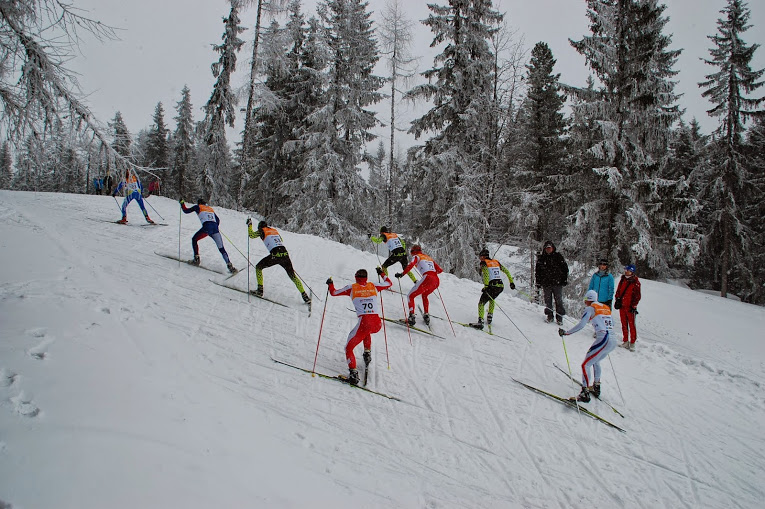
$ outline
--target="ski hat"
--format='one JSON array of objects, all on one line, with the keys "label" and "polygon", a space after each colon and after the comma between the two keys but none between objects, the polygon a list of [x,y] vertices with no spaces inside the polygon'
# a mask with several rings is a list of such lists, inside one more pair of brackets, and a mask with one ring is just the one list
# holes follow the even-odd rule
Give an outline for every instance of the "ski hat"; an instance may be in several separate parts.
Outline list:
[{"label": "ski hat", "polygon": [[388,227],[386,226],[381,226],[380,231],[380,233],[389,233],[390,231]]},{"label": "ski hat", "polygon": [[598,300],[598,293],[594,290],[590,290],[586,292],[584,301],[587,302],[597,302]]},{"label": "ski hat", "polygon": [[543,250],[547,248],[548,247],[552,247],[554,251],[556,249],[555,246],[552,241],[548,240],[546,240],[543,246]]},{"label": "ski hat", "polygon": [[364,269],[360,269],[356,271],[355,276],[356,281],[358,284],[362,284],[367,281],[368,274],[366,270]]},{"label": "ski hat", "polygon": [[628,271],[634,273],[636,272],[636,266],[633,264],[629,264],[624,267],[625,272],[626,271]]},{"label": "ski hat", "polygon": [[258,229],[261,229],[268,226],[267,222],[265,220],[261,220],[258,224]]},{"label": "ski hat", "polygon": [[479,257],[482,257],[489,258],[490,256],[489,250],[486,248],[485,248],[481,250],[479,254]]},{"label": "ski hat", "polygon": [[598,261],[598,265],[604,265],[609,266],[608,260],[604,258],[602,258]]},{"label": "ski hat", "polygon": [[413,254],[420,253],[422,252],[422,249],[420,245],[415,244],[410,248],[410,252]]},{"label": "ski hat", "polygon": [[200,197],[197,201],[197,205],[206,205],[207,203],[204,199]]}]

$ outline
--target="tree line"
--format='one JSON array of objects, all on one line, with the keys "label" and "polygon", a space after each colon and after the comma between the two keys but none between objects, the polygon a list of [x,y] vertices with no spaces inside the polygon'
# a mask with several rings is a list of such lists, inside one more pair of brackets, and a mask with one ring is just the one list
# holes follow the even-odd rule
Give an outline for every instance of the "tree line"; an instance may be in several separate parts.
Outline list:
[{"label": "tree line", "polygon": [[[765,226],[765,121],[757,91],[761,87],[763,70],[753,70],[750,62],[759,45],[745,42],[751,12],[743,0],[727,0],[709,40],[709,74],[698,86],[719,126],[710,134],[702,133],[697,120],[683,121],[676,85],[678,50],[671,49],[664,6],[659,0],[586,0],[590,32],[569,42],[584,58],[592,75],[584,85],[561,83],[549,45],[538,41],[527,56],[521,42],[489,0],[454,0],[429,6],[430,14],[423,22],[439,52],[429,68],[415,77],[412,38],[416,25],[405,17],[398,0],[387,0],[375,25],[368,1],[322,0],[313,15],[304,14],[300,1],[232,0],[212,70],[217,82],[197,122],[187,86],[175,106],[175,128],[167,127],[164,105],[157,104],[151,126],[132,137],[118,111],[106,128],[99,127],[63,81],[51,89],[54,103],[0,74],[6,141],[0,153],[0,186],[23,190],[87,192],[91,177],[132,166],[162,179],[164,192],[173,197],[205,196],[213,204],[253,211],[286,228],[366,248],[366,233],[387,224],[424,245],[446,270],[461,276],[474,275],[476,254],[487,242],[537,244],[550,237],[572,258],[590,266],[600,257],[616,266],[634,262],[644,276],[686,278],[696,287],[736,293],[748,302],[765,303]],[[253,5],[258,9],[242,138],[231,146],[225,135],[239,111],[231,78],[244,43],[240,12]],[[28,12],[0,6],[3,24],[26,35],[24,41],[39,40]],[[417,103],[424,113],[406,126],[396,118],[400,102]],[[35,74],[29,61],[14,73],[34,84],[45,84],[46,75]],[[418,143],[404,151],[397,144],[396,135],[406,129]],[[389,114],[378,113],[373,107],[387,97],[391,105]],[[376,127],[389,127],[389,140],[376,140]],[[109,37],[108,28],[96,24],[89,28]],[[42,1],[42,5],[61,10],[60,3]],[[271,22],[261,27],[262,11]]]}]

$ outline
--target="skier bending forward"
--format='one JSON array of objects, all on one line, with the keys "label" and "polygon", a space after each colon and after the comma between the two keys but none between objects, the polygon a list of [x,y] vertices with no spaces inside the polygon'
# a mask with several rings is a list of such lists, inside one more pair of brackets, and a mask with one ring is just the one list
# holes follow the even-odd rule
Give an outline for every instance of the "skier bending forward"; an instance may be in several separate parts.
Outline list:
[{"label": "skier bending forward", "polygon": [[382,326],[382,322],[380,318],[380,305],[378,297],[378,290],[383,290],[391,287],[392,283],[379,266],[376,271],[383,279],[382,285],[367,281],[367,270],[359,269],[355,274],[356,283],[348,285],[338,290],[335,289],[332,277],[327,280],[328,287],[332,296],[338,296],[347,295],[351,297],[358,317],[358,322],[349,334],[345,350],[349,371],[347,381],[356,386],[359,381],[359,374],[357,368],[356,360],[353,350],[358,344],[363,342],[364,346],[363,358],[367,369],[371,361],[371,334],[379,332]]},{"label": "skier bending forward", "polygon": [[[610,309],[607,305],[597,302],[597,292],[593,290],[586,291],[584,302],[586,306],[585,311],[579,323],[568,331],[560,328],[558,332],[560,336],[570,335],[582,329],[588,322],[592,322],[596,332],[596,338],[589,350],[582,365],[582,390],[576,399],[582,402],[590,402],[590,391],[597,399],[600,395],[601,389],[600,381],[601,373],[600,363],[618,344],[612,332],[613,322]],[[589,375],[589,369],[592,365],[593,379]]]}]

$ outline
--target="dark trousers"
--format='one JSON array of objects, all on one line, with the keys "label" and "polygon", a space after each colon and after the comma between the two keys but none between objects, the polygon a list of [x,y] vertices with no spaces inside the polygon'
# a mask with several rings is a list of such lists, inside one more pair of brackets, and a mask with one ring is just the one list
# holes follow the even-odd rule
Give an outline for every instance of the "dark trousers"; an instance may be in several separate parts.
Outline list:
[{"label": "dark trousers", "polygon": [[545,308],[545,314],[552,319],[553,313],[553,296],[555,300],[555,315],[556,321],[561,322],[563,315],[566,314],[562,299],[562,292],[563,286],[559,285],[552,286],[544,286],[543,288]]}]

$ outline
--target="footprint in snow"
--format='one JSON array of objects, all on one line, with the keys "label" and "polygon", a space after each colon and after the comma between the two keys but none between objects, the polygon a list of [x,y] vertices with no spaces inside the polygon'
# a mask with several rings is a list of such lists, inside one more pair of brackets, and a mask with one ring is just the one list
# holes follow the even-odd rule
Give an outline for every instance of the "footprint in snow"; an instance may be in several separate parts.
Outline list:
[{"label": "footprint in snow", "polygon": [[15,411],[19,414],[25,417],[35,417],[39,414],[40,410],[34,403],[31,399],[26,397],[22,391],[18,396],[11,398],[11,402],[13,403]]},{"label": "footprint in snow", "polygon": [[47,329],[43,327],[31,329],[25,331],[25,334],[29,336],[38,338],[42,338],[46,337],[47,333]]},{"label": "footprint in snow", "polygon": [[17,376],[16,374],[9,371],[5,368],[0,368],[0,387],[7,387],[11,386],[14,382]]}]

